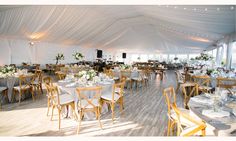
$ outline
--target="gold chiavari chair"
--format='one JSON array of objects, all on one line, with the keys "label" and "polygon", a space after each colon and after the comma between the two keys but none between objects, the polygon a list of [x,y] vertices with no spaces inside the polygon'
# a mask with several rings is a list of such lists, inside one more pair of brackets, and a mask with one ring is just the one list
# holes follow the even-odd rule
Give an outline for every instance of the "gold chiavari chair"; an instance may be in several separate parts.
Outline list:
[{"label": "gold chiavari chair", "polygon": [[217,82],[217,87],[228,89],[230,89],[236,86],[236,79],[234,78],[230,78],[218,77],[216,78]]},{"label": "gold chiavari chair", "polygon": [[195,83],[184,83],[186,84],[181,84],[183,96],[184,96],[184,107],[188,109],[188,103],[191,97],[194,96],[198,95],[198,85]]},{"label": "gold chiavari chair", "polygon": [[[170,130],[172,130],[172,134],[173,134],[175,125],[177,122],[177,117],[171,106],[172,103],[176,103],[176,96],[175,92],[174,87],[168,87],[163,90],[163,95],[164,95],[167,106],[167,108],[168,112],[167,110],[168,122],[167,133],[168,137],[170,134]],[[187,114],[191,113],[189,111],[189,110],[182,108],[181,107],[181,111]],[[183,121],[183,124],[184,122],[187,127],[189,124],[188,122]]]},{"label": "gold chiavari chair", "polygon": [[45,85],[50,96],[52,107],[52,112],[51,119],[52,121],[54,109],[57,108],[58,112],[59,122],[59,126],[58,126],[60,130],[61,124],[61,118],[62,110],[63,108],[71,106],[71,107],[74,113],[75,111],[74,100],[71,95],[67,94],[59,95],[58,87],[57,86],[49,85],[48,86],[45,82]]},{"label": "gold chiavari chair", "polygon": [[211,78],[207,75],[200,75],[202,76],[198,75],[194,75],[193,78],[194,82],[198,84],[198,90],[201,92],[210,93],[210,92],[212,88],[212,87],[209,86],[211,81]]},{"label": "gold chiavari chair", "polygon": [[[174,112],[176,113],[177,117],[177,136],[188,136],[199,135],[200,133],[200,136],[205,136],[206,134],[206,125],[204,121],[201,121],[197,120],[193,117],[188,114],[185,113],[180,110],[174,102],[172,105],[171,103],[171,106]],[[184,119],[190,122],[191,123],[193,124],[191,125],[186,127],[184,123],[183,125],[182,119]]]},{"label": "gold chiavari chair", "polygon": [[19,78],[19,84],[18,86],[14,86],[13,91],[13,93],[14,97],[17,93],[15,92],[18,92],[19,96],[19,103],[20,105],[22,95],[26,92],[26,91],[31,92],[33,101],[34,101],[34,94],[31,83],[34,76],[35,75],[30,76],[20,75]]},{"label": "gold chiavari chair", "polygon": [[120,104],[120,111],[121,113],[124,108],[124,104],[123,99],[124,89],[125,81],[115,84],[113,84],[113,89],[112,93],[103,94],[101,97],[102,103],[102,104],[105,103],[109,104],[110,108],[111,106],[112,116],[112,120],[114,124],[114,116],[115,104],[118,103]]},{"label": "gold chiavari chair", "polygon": [[[0,87],[0,94],[1,94],[7,98],[8,101],[8,96],[7,89],[8,91],[7,87]],[[2,109],[2,102],[0,98],[0,109]]]},{"label": "gold chiavari chair", "polygon": [[[98,86],[95,87],[80,87],[76,88],[77,93],[79,100],[79,105],[78,103],[79,109],[79,116],[80,118],[77,130],[77,134],[79,133],[82,119],[83,119],[85,111],[86,112],[94,112],[96,116],[96,120],[97,118],[101,129],[102,127],[102,125],[100,120],[101,108],[101,93],[102,87]],[[90,98],[88,95],[88,91],[89,92]],[[90,95],[91,93],[93,96]]]},{"label": "gold chiavari chair", "polygon": [[42,83],[42,70],[37,70],[36,69],[35,74],[31,82],[32,87],[33,91],[35,90],[37,92],[43,94]]}]

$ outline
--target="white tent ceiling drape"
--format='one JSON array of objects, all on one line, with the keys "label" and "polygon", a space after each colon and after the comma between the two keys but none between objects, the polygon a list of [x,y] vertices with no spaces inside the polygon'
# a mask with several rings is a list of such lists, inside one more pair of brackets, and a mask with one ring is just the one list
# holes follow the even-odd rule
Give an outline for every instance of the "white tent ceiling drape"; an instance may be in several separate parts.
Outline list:
[{"label": "white tent ceiling drape", "polygon": [[[48,53],[52,51],[51,55],[54,55],[57,50],[62,51],[61,46],[73,48],[72,51],[80,49],[81,50],[103,49],[108,51],[139,52],[166,53],[198,53],[213,45],[218,41],[224,39],[227,35],[231,34],[235,35],[236,23],[236,6],[216,6],[0,6],[0,44],[1,56],[7,57],[12,63],[12,58],[8,56],[13,56],[13,62],[18,59],[14,52],[16,50],[25,50],[26,55],[24,59],[31,58],[31,60],[36,60],[42,63],[46,63],[48,59],[38,57],[34,58],[29,48],[28,41],[36,41],[37,49],[37,53],[47,52],[47,44],[51,47]],[[90,60],[94,57],[89,56]],[[4,54],[8,51],[8,55]]]}]

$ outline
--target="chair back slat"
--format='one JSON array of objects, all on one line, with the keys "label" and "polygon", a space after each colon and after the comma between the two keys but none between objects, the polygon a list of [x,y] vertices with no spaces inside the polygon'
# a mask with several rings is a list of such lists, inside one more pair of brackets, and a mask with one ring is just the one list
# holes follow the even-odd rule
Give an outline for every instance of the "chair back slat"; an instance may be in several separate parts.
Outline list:
[{"label": "chair back slat", "polygon": [[[79,101],[79,105],[81,108],[85,108],[85,109],[89,107],[89,106],[93,106],[91,107],[96,108],[96,106],[93,102],[94,100],[98,102],[98,103],[100,102],[101,94],[102,87],[98,86],[94,86],[96,87],[80,87],[76,88],[77,93],[78,95]],[[86,101],[86,104],[84,105],[82,105],[83,100],[84,101]]]},{"label": "chair back slat", "polygon": [[163,90],[163,95],[165,96],[165,100],[167,105],[168,111],[168,115],[170,118],[171,110],[171,105],[172,103],[176,103],[176,96],[175,92],[174,87],[170,87],[168,88],[167,88]]}]

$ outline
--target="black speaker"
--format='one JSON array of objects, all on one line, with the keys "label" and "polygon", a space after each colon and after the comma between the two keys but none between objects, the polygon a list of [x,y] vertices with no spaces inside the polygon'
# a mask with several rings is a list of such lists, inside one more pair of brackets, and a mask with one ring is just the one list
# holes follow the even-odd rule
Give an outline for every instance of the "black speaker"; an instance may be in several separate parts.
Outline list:
[{"label": "black speaker", "polygon": [[124,58],[126,58],[126,53],[122,53],[122,58],[126,59]]},{"label": "black speaker", "polygon": [[102,50],[97,50],[97,58],[102,58]]}]

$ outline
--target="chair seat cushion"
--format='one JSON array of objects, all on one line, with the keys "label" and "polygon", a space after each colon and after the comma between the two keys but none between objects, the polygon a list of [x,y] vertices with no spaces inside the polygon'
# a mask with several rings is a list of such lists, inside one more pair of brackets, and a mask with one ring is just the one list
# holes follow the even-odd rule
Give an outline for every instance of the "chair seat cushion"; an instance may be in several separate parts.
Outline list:
[{"label": "chair seat cushion", "polygon": [[[193,123],[188,120],[184,118],[181,118],[180,116],[180,121],[182,125],[186,126],[190,126],[195,125]],[[174,110],[171,110],[171,116],[170,114],[171,118],[173,118],[174,120],[178,120],[178,118]],[[186,109],[182,108],[179,108],[180,111],[185,114],[190,115],[190,111]]]},{"label": "chair seat cushion", "polygon": [[[94,99],[91,101],[93,104],[92,106],[89,102],[88,104],[88,101],[84,99],[80,101],[81,103],[81,108],[84,108],[89,109],[94,108],[95,105],[95,107],[99,107],[100,106],[99,101],[98,99]],[[80,107],[80,102],[79,105]],[[89,100],[91,100],[90,98]],[[93,105],[94,105],[94,106],[93,106]]]},{"label": "chair seat cushion", "polygon": [[34,85],[38,85],[42,83],[41,82],[36,80],[30,84]]},{"label": "chair seat cushion", "polygon": [[[112,93],[108,93],[110,94],[105,94],[101,96],[101,98],[107,100],[111,101],[112,99]],[[121,96],[115,93],[114,96],[114,101],[117,101],[120,97]]]},{"label": "chair seat cushion", "polygon": [[70,103],[74,101],[73,97],[69,94],[61,94],[59,95],[60,99],[60,105],[64,105]]},{"label": "chair seat cushion", "polygon": [[[192,125],[194,126],[185,127],[180,134],[180,136],[182,136],[188,133],[197,128],[198,128],[198,125]],[[193,135],[200,135],[201,134],[199,130],[198,132]]]},{"label": "chair seat cushion", "polygon": [[[121,89],[122,88],[115,88],[115,93],[120,93]],[[125,93],[123,89],[123,95]]]},{"label": "chair seat cushion", "polygon": [[212,88],[213,87],[203,86],[199,86],[199,89],[202,90],[211,90]]},{"label": "chair seat cushion", "polygon": [[119,80],[119,77],[113,77],[114,80]]},{"label": "chair seat cushion", "polygon": [[0,92],[1,92],[7,89],[7,87],[0,87]]},{"label": "chair seat cushion", "polygon": [[16,86],[13,88],[19,91],[22,89],[20,88],[25,89],[29,89],[31,87],[28,85],[23,85],[20,87],[21,86]]},{"label": "chair seat cushion", "polygon": [[143,79],[139,77],[135,77],[133,78],[132,79],[132,80],[139,81],[141,81]]}]

